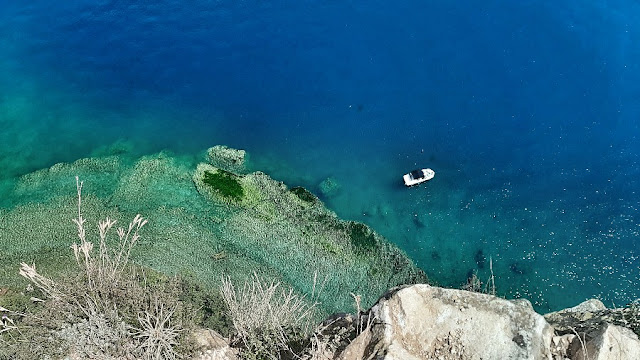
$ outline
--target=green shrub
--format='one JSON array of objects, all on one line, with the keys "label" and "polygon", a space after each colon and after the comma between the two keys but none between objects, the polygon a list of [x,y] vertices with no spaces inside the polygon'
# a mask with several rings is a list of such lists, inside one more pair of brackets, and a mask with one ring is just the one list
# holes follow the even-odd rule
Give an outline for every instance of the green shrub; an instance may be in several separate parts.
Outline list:
[{"label": "green shrub", "polygon": [[220,169],[215,172],[207,171],[204,172],[203,183],[209,186],[222,196],[230,200],[239,201],[244,197],[244,191],[239,181],[238,176],[230,172]]}]

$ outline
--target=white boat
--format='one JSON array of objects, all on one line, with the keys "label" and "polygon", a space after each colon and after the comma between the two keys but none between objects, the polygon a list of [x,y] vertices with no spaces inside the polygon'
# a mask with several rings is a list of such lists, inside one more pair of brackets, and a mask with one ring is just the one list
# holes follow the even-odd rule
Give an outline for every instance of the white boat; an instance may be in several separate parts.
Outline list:
[{"label": "white boat", "polygon": [[409,173],[404,175],[403,178],[405,185],[409,187],[425,182],[434,178],[435,172],[429,168],[425,168],[427,169],[414,170]]}]

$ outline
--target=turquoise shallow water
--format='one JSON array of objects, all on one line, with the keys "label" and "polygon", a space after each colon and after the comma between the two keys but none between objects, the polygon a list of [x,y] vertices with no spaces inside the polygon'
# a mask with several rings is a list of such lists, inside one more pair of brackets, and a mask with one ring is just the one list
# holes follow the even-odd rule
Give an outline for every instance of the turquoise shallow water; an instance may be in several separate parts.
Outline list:
[{"label": "turquoise shallow water", "polygon": [[[122,151],[144,154],[166,149],[179,153],[195,153],[218,143],[249,150],[253,166],[292,186],[302,185],[319,194],[321,181],[332,177],[341,188],[323,200],[342,217],[365,222],[405,250],[431,277],[445,286],[460,286],[474,269],[487,279],[491,257],[499,293],[509,297],[528,297],[541,311],[569,306],[590,297],[599,297],[608,304],[620,304],[639,297],[638,228],[638,100],[638,5],[628,1],[557,4],[543,0],[507,5],[490,1],[455,4],[425,4],[415,1],[392,6],[383,2],[320,3],[194,2],[188,7],[177,1],[160,1],[152,5],[126,1],[70,1],[55,6],[37,1],[27,5],[11,0],[0,5],[0,164],[4,190],[20,175],[60,162],[104,154],[115,142]],[[400,175],[422,165],[434,168],[437,177],[425,186],[404,189]],[[19,200],[2,196],[2,206],[9,207]]]}]

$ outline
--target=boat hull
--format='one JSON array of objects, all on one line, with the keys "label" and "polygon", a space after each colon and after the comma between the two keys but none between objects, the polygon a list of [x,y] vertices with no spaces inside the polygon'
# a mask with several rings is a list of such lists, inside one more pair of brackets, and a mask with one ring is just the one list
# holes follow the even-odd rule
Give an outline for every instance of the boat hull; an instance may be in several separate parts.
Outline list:
[{"label": "boat hull", "polygon": [[414,186],[425,182],[430,180],[434,178],[435,174],[435,173],[432,169],[428,168],[424,169],[422,169],[423,177],[417,179],[411,176],[411,173],[406,174],[403,176],[404,184],[408,187]]}]

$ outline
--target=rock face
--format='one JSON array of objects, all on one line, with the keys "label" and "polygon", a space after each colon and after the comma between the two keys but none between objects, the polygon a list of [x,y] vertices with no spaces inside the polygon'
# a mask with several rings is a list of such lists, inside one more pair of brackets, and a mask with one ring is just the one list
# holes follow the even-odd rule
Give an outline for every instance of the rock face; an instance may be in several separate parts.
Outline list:
[{"label": "rock face", "polygon": [[608,309],[599,300],[591,299],[574,307],[551,313],[545,315],[545,319],[553,326],[558,336],[554,337],[554,344],[557,354],[563,354],[565,357],[557,357],[553,359],[590,360],[618,359],[623,360],[640,359],[640,342],[637,335],[630,328],[638,330],[639,310],[637,304],[632,304],[626,308]]},{"label": "rock face", "polygon": [[583,332],[592,331],[602,327],[606,320],[600,317],[610,312],[600,300],[590,299],[576,306],[544,315],[546,320],[552,325],[557,332],[565,334],[575,332]]},{"label": "rock face", "polygon": [[400,289],[385,296],[371,309],[372,325],[355,339],[340,356],[341,360],[364,359],[438,359],[442,360],[463,359],[475,360],[536,359],[552,359],[550,347],[553,330],[540,314],[535,313],[530,304],[525,300],[510,301],[487,295],[459,290],[438,288],[427,285],[415,285]]},{"label": "rock face", "polygon": [[[590,300],[572,308],[546,315],[547,319],[559,319],[565,322],[570,318],[575,322],[570,327],[572,333],[565,333],[564,328],[555,329],[524,300],[511,301],[492,296],[460,290],[439,288],[426,285],[414,285],[395,289],[386,294],[367,313],[360,313],[360,323],[354,316],[347,314],[336,314],[324,321],[310,338],[310,346],[300,354],[300,360],[431,360],[509,360],[535,359],[554,360],[640,360],[640,341],[633,331],[625,327],[603,322],[596,328],[591,327],[594,314],[615,313],[625,309],[607,309],[599,300]],[[238,359],[237,351],[229,347],[224,338],[210,330],[201,330],[193,333],[199,350],[194,360]],[[631,315],[635,309],[626,308],[627,316]],[[588,329],[579,333],[576,328]]]},{"label": "rock face", "polygon": [[578,332],[581,333],[591,333],[603,328],[607,324],[612,324],[632,329],[636,334],[640,334],[640,304],[636,302],[629,304],[625,307],[621,308],[608,309],[598,300],[592,299],[582,303],[577,306],[544,315],[546,320],[551,324],[558,333],[563,334]]},{"label": "rock face", "polygon": [[197,347],[196,355],[193,358],[193,360],[234,360],[238,359],[236,351],[231,349],[226,339],[216,332],[208,329],[200,329],[193,332],[192,337]]},{"label": "rock face", "polygon": [[606,360],[610,359],[623,360],[635,360],[640,359],[640,342],[637,335],[630,330],[626,328],[614,325],[608,324],[595,335],[592,339],[578,349],[575,354],[571,359],[574,360]]}]

